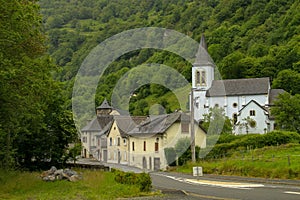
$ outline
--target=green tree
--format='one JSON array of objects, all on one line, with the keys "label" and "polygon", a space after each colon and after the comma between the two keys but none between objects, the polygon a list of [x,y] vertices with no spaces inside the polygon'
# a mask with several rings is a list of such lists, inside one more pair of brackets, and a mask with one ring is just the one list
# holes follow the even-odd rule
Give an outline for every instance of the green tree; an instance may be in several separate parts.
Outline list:
[{"label": "green tree", "polygon": [[278,128],[281,129],[291,131],[295,131],[299,133],[300,133],[300,94],[295,94],[294,96],[286,92],[284,93],[279,95],[278,99],[275,101],[275,105],[271,108],[271,112],[275,117],[275,121],[277,125]]},{"label": "green tree", "polygon": [[277,76],[274,80],[273,83],[273,87],[275,88],[279,88],[283,89],[288,92],[292,94],[300,94],[300,73],[299,73],[296,71],[290,69],[286,69],[279,72]]},{"label": "green tree", "polygon": [[182,165],[186,163],[188,161],[192,159],[192,155],[190,145],[191,147],[191,140],[187,137],[183,138],[180,138],[175,145],[175,151],[177,155],[178,159],[178,165]]},{"label": "green tree", "polygon": [[202,125],[203,128],[211,134],[219,134],[232,133],[232,124],[230,120],[224,113],[224,108],[214,107],[209,109],[209,113],[208,114],[204,114],[204,119],[201,125]]},{"label": "green tree", "polygon": [[[27,166],[33,161],[49,159],[52,161],[58,161],[59,157],[66,146],[64,137],[71,138],[78,137],[74,132],[72,117],[65,114],[63,107],[64,103],[61,93],[60,85],[52,79],[52,72],[57,69],[52,63],[50,58],[45,54],[45,42],[41,24],[41,17],[39,13],[39,7],[36,1],[24,0],[25,1],[12,0],[10,1],[0,0],[1,5],[0,11],[0,82],[0,160],[3,167],[10,167],[16,164]],[[73,141],[70,138],[68,142]]]}]

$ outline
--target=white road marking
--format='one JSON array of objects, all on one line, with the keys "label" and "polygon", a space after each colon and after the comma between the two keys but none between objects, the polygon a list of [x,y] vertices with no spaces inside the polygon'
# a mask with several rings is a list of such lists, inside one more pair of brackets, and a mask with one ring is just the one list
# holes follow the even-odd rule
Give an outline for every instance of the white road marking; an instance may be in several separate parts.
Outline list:
[{"label": "white road marking", "polygon": [[216,181],[206,180],[202,180],[178,178],[173,176],[165,175],[161,174],[157,174],[157,175],[164,176],[171,179],[182,182],[186,182],[186,183],[203,185],[214,186],[230,188],[243,189],[249,189],[257,187],[264,187],[264,185],[262,184],[245,183],[235,182]]},{"label": "white road marking", "polygon": [[200,180],[190,179],[186,179],[187,182],[189,182],[202,185],[207,185],[223,187],[230,188],[244,189],[248,189],[258,187],[264,187],[264,185],[262,184],[243,183],[236,182],[232,182],[216,181]]},{"label": "white road marking", "polygon": [[300,195],[300,192],[286,191],[283,193],[289,194],[293,194]]}]

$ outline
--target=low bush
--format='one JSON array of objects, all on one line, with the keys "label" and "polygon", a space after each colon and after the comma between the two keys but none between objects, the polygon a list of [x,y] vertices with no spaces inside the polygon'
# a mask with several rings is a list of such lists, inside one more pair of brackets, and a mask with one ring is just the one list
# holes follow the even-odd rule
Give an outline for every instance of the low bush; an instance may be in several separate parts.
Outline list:
[{"label": "low bush", "polygon": [[115,181],[122,184],[137,185],[139,185],[140,191],[143,192],[149,192],[152,186],[152,183],[151,178],[149,174],[143,172],[143,173],[138,174],[131,172],[125,172],[117,170],[113,170],[113,171],[115,174]]}]

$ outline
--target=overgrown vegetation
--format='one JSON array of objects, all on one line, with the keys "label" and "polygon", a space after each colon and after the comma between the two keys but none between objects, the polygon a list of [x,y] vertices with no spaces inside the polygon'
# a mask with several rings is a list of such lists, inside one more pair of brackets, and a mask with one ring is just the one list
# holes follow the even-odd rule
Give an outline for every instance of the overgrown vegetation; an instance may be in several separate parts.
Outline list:
[{"label": "overgrown vegetation", "polygon": [[[65,95],[71,97],[72,84],[78,69],[86,55],[98,44],[113,35],[129,29],[144,27],[160,27],[173,29],[189,36],[199,42],[202,32],[206,35],[209,49],[208,50],[221,73],[223,79],[257,77],[271,77],[274,83],[272,87],[284,89],[292,94],[299,93],[299,75],[300,71],[299,64],[300,56],[299,41],[300,5],[298,0],[276,0],[264,1],[250,0],[242,1],[238,0],[178,1],[167,1],[159,0],[150,2],[146,0],[137,1],[133,0],[108,1],[98,0],[77,1],[49,0],[40,0],[44,18],[45,28],[49,36],[49,52],[57,64],[62,67],[61,72],[57,74],[57,79],[61,80],[67,89]],[[100,81],[95,99],[98,106],[106,97],[109,101],[116,81],[132,68],[143,63],[158,63],[170,66],[182,73],[188,81],[191,81],[191,65],[176,55],[163,51],[159,51],[152,49],[144,49],[139,51],[131,52],[121,57],[111,65]],[[173,105],[177,98],[167,89],[159,85],[154,86],[149,85],[139,88],[136,92],[136,97],[131,99],[130,112],[136,115],[147,115],[152,104],[163,102],[167,112],[171,112],[178,109],[178,105]],[[66,104],[70,106],[70,102]]]},{"label": "overgrown vegetation", "polygon": [[71,112],[64,107],[65,99],[60,82],[54,80],[52,74],[57,69],[46,51],[45,37],[42,25],[39,7],[36,1],[24,0],[25,1],[14,0],[8,1],[4,0],[0,0],[0,74],[0,168],[5,168],[20,167],[30,169],[34,169],[41,163],[46,162],[54,164],[61,163],[64,155],[69,144],[78,138],[73,121]]},{"label": "overgrown vegetation", "polygon": [[60,199],[63,200],[76,199],[80,200],[87,199],[99,200],[106,199],[127,198],[135,196],[152,195],[152,193],[146,192],[140,192],[141,189],[139,184],[122,184],[115,181],[116,174],[109,172],[95,171],[85,170],[81,171],[83,178],[84,179],[77,182],[60,181],[52,182],[45,182],[41,180],[38,172],[31,173],[27,172],[11,171],[6,171],[0,170],[0,199],[29,199],[52,200]]}]

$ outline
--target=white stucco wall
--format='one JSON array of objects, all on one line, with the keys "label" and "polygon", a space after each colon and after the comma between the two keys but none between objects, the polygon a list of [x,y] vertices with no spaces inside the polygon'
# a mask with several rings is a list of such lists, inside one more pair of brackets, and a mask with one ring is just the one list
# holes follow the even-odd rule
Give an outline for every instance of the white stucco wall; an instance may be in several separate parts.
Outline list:
[{"label": "white stucco wall", "polygon": [[[242,109],[238,116],[238,122],[241,124],[235,127],[235,133],[238,134],[247,134],[247,132],[246,127],[241,125],[243,123],[245,123],[245,120],[248,116],[256,122],[256,126],[254,127],[252,127],[248,126],[248,133],[256,133],[263,134],[267,132],[269,130],[268,125],[268,116],[266,115],[266,111],[253,102],[252,102]],[[255,111],[255,116],[250,116],[250,111],[253,110]]]}]

